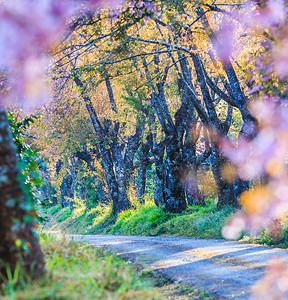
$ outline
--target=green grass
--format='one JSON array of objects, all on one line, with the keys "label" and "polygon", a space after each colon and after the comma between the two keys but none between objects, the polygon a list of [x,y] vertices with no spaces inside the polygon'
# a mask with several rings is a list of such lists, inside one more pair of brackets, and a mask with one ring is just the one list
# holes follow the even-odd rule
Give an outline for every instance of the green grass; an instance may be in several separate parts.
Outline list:
[{"label": "green grass", "polygon": [[253,236],[246,235],[242,238],[242,242],[243,241],[256,244],[261,244],[270,246],[274,246],[282,248],[288,248],[288,218],[287,216],[277,222],[275,227],[271,230],[267,228],[260,231],[257,235]]},{"label": "green grass", "polygon": [[163,224],[159,225],[153,232],[153,235],[161,235],[178,236],[209,239],[210,238],[221,239],[222,237],[221,230],[225,223],[227,219],[233,211],[230,207],[219,211],[214,207],[192,207],[190,211],[185,213],[181,215],[177,215],[172,218]]},{"label": "green grass", "polygon": [[53,299],[57,300],[84,299],[115,299],[120,300],[131,299],[188,299],[214,299],[215,297],[202,289],[192,289],[182,284],[175,282],[164,275],[151,270],[145,266],[138,263],[127,262],[120,257],[115,255],[110,251],[94,248],[86,244],[68,240],[61,236],[46,234],[41,234],[40,242],[45,258],[47,270],[46,274],[41,278],[32,281],[28,279],[18,266],[14,274],[10,274],[10,278],[0,288],[0,299],[7,300],[28,300]]},{"label": "green grass", "polygon": [[48,214],[53,215],[54,215],[59,212],[62,208],[60,204],[53,206],[49,208],[48,209]]},{"label": "green grass", "polygon": [[151,204],[143,205],[130,209],[119,214],[115,223],[107,229],[107,232],[115,234],[141,235],[154,235],[153,233],[155,229],[163,224],[171,218],[173,218],[171,214],[164,212],[159,208]]},{"label": "green grass", "polygon": [[100,205],[95,208],[88,210],[86,209],[78,211],[74,210],[72,213],[69,208],[65,208],[60,210],[54,215],[49,214],[49,209],[47,212],[48,218],[51,220],[47,223],[44,223],[43,226],[44,231],[60,231],[63,233],[75,233],[84,234],[101,233],[105,233],[107,228],[112,224],[114,224],[116,220],[112,213],[112,207],[108,205],[109,206],[102,206]]},{"label": "green grass", "polygon": [[[222,210],[217,210],[216,205],[210,205],[205,207],[197,206],[191,206],[188,211],[181,214],[172,214],[164,211],[150,202],[146,204],[135,207],[121,213],[117,217],[113,216],[111,206],[99,206],[89,211],[83,210],[79,213],[73,213],[67,218],[68,210],[63,209],[54,215],[54,219],[58,220],[51,226],[51,222],[44,226],[44,229],[55,230],[59,230],[66,233],[93,234],[111,234],[132,235],[155,236],[159,235],[170,236],[178,236],[200,238],[222,238],[221,229],[233,211],[230,207]],[[59,219],[64,219],[60,224]]]},{"label": "green grass", "polygon": [[221,229],[232,210],[229,208],[219,211],[215,206],[205,207],[196,206],[190,207],[189,211],[179,214],[171,214],[163,211],[153,204],[146,204],[135,209],[131,209],[120,214],[119,215],[116,222],[106,230],[107,233],[118,234],[141,235],[145,235],[154,236],[158,235],[177,236],[201,238],[222,238]]},{"label": "green grass", "polygon": [[61,213],[57,215],[57,222],[62,222],[68,219],[71,215],[71,211],[70,207],[66,207],[64,208],[60,211]]},{"label": "green grass", "polygon": [[116,256],[107,251],[96,249],[85,244],[67,240],[55,236],[43,235],[41,238],[41,245],[46,258],[47,274],[39,279],[31,282],[23,279],[20,272],[11,275],[11,279],[2,286],[2,297],[0,289],[0,298],[9,300],[60,299],[148,299],[163,299],[158,290],[152,287],[152,281],[147,277],[143,278],[131,264]]}]

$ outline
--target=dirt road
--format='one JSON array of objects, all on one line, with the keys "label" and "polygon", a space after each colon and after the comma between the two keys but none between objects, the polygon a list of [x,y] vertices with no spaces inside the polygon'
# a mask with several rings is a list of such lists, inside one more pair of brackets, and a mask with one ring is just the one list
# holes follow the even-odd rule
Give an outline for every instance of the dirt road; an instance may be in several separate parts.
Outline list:
[{"label": "dirt road", "polygon": [[75,240],[86,242],[96,247],[105,246],[128,258],[135,259],[147,265],[152,269],[162,273],[172,278],[192,287],[200,287],[215,295],[220,299],[248,299],[253,285],[263,274],[269,260],[276,256],[288,260],[288,250],[275,249],[262,246],[236,242],[217,240],[203,240],[186,238],[170,237],[141,237],[137,236],[93,235],[79,236],[81,235],[71,235]]}]

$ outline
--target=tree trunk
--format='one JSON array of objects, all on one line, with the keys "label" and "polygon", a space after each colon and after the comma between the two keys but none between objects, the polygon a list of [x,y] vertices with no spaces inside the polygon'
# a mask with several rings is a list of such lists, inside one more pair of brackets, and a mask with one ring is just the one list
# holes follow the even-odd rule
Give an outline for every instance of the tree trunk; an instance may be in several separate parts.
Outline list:
[{"label": "tree trunk", "polygon": [[[5,277],[7,276],[6,269],[8,267],[13,271],[18,263],[25,269],[26,273],[32,277],[36,277],[44,273],[45,269],[45,265],[38,238],[33,232],[35,225],[28,213],[31,213],[23,208],[29,204],[25,196],[17,179],[19,172],[17,165],[17,157],[12,138],[5,109],[0,109],[0,273]],[[21,243],[23,245],[29,245],[24,250],[22,246],[15,246]]]},{"label": "tree trunk", "polygon": [[71,191],[72,181],[72,177],[70,174],[66,174],[63,179],[60,187],[61,197],[61,204],[62,208],[66,207],[70,205],[68,198],[71,198]]},{"label": "tree trunk", "polygon": [[185,173],[186,180],[185,181],[185,190],[188,204],[191,205],[199,205],[206,206],[203,195],[200,192],[198,186],[198,172],[197,168],[195,164],[190,164],[192,165],[187,164],[183,173]]},{"label": "tree trunk", "polygon": [[179,146],[178,139],[173,136],[168,144],[166,148],[167,157],[166,164],[166,175],[165,198],[165,209],[170,212],[175,213],[180,213],[187,209],[187,204],[185,196],[185,192],[182,179],[182,175],[183,168],[182,170],[181,164],[183,160],[181,150]]},{"label": "tree trunk", "polygon": [[188,204],[191,205],[195,204],[196,205],[205,205],[204,197],[200,192],[198,186],[198,169],[196,147],[196,143],[198,139],[197,132],[196,124],[197,124],[194,114],[192,114],[187,127],[186,130],[184,143],[182,151],[183,151],[183,173],[182,178],[185,189]]},{"label": "tree trunk", "polygon": [[76,181],[77,169],[76,162],[74,157],[71,157],[71,164],[70,168],[71,176],[70,174],[71,182],[71,183],[69,191],[69,197],[70,199],[69,204],[71,211],[73,211],[75,207],[75,203],[74,199],[75,189]]},{"label": "tree trunk", "polygon": [[109,196],[107,194],[105,190],[105,184],[96,174],[96,169],[93,164],[93,160],[91,155],[87,148],[83,151],[77,151],[75,155],[77,157],[86,163],[89,168],[92,172],[98,197],[100,203],[102,203],[106,204],[110,202]]},{"label": "tree trunk", "polygon": [[[130,201],[129,201],[127,192],[129,187],[129,180],[131,177],[128,180],[128,172],[130,173],[126,167],[125,169],[125,165],[118,140],[114,140],[112,147],[112,156],[114,164],[116,179],[117,179],[118,193],[118,198],[115,207],[113,205],[114,213],[117,214],[122,211],[129,209],[131,205]],[[133,167],[133,165],[129,167]]]},{"label": "tree trunk", "polygon": [[218,197],[217,208],[221,209],[222,208],[229,206],[235,206],[234,187],[233,182],[232,184],[227,182],[223,177],[223,169],[227,161],[220,153],[217,147],[217,145],[212,145],[212,156],[211,154],[212,162],[212,170],[214,178],[218,191]]},{"label": "tree trunk", "polygon": [[144,203],[145,201],[144,197],[145,193],[146,185],[146,175],[147,167],[149,164],[149,159],[148,155],[150,150],[148,143],[142,143],[140,156],[139,158],[140,164],[138,170],[138,176],[137,195],[138,200],[140,203]]},{"label": "tree trunk", "polygon": [[154,146],[152,151],[155,159],[155,164],[156,178],[155,183],[154,198],[154,202],[156,206],[160,207],[164,207],[165,205],[165,185],[166,180],[165,175],[164,156],[164,153],[165,147],[163,142],[156,145]]}]

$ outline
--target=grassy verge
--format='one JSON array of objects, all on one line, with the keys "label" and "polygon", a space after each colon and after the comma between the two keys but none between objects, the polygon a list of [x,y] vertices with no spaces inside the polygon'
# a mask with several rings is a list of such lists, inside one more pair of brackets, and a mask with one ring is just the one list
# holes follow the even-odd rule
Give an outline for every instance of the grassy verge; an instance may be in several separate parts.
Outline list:
[{"label": "grassy verge", "polygon": [[257,244],[261,244],[270,246],[274,246],[282,248],[288,248],[288,216],[284,216],[284,217],[276,222],[274,228],[272,229],[264,229],[255,236],[244,236],[241,241]]},{"label": "grassy verge", "polygon": [[[165,212],[150,202],[146,204],[137,206],[119,214],[116,219],[112,214],[111,206],[99,206],[88,211],[82,208],[71,212],[69,208],[61,209],[60,205],[48,209],[48,214],[50,221],[44,225],[44,229],[60,231],[66,233],[91,234],[109,234],[132,235],[155,236],[177,236],[199,238],[213,238],[222,239],[221,229],[233,213],[233,209],[228,208],[221,210],[217,210],[216,206],[212,204],[205,207],[195,206],[190,206],[188,210],[181,214],[172,214]],[[260,232],[254,237],[243,234],[241,241],[258,244],[288,248],[288,216],[278,221],[277,225],[272,231],[267,229]]]},{"label": "grassy verge", "polygon": [[158,299],[187,299],[186,296],[190,299],[214,299],[207,292],[200,290],[193,290],[181,285],[172,282],[167,278],[150,271],[139,265],[132,264],[113,254],[109,251],[94,248],[85,244],[67,240],[55,236],[47,235],[42,235],[41,240],[41,245],[46,258],[47,274],[37,280],[29,281],[19,269],[10,278],[7,282],[0,287],[0,299],[11,300],[66,299]]},{"label": "grassy verge", "polygon": [[[177,236],[201,238],[222,238],[221,229],[233,211],[230,207],[222,210],[217,210],[215,205],[211,205],[206,207],[195,206],[191,206],[188,211],[181,214],[173,214],[165,212],[152,203],[148,203],[128,210],[121,213],[115,218],[112,214],[111,207],[98,207],[88,211],[87,210],[77,211],[67,213],[68,207],[61,210],[53,208],[48,210],[48,215],[50,215],[50,221],[44,227],[44,229],[57,230],[67,233],[92,234],[111,234],[132,235],[155,236],[159,235],[166,236]],[[56,212],[52,215],[52,209]]]},{"label": "grassy verge", "polygon": [[21,272],[17,275],[13,276],[6,285],[2,293],[7,294],[0,299],[15,299],[19,300],[38,299],[161,299],[160,293],[151,287],[151,282],[140,277],[132,266],[120,258],[107,251],[96,249],[86,245],[45,235],[41,239],[41,245],[46,258],[47,274],[42,278],[36,281],[26,283],[21,277]]}]

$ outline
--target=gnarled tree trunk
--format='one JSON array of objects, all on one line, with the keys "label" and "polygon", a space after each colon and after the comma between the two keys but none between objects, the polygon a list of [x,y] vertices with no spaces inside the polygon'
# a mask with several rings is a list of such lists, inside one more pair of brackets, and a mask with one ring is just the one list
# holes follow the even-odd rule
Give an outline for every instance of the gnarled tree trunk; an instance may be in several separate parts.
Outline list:
[{"label": "gnarled tree trunk", "polygon": [[160,207],[164,207],[165,205],[165,187],[166,183],[165,172],[164,159],[165,143],[161,142],[157,144],[155,140],[151,134],[148,138],[148,142],[151,150],[153,154],[155,161],[155,167],[156,177],[155,181],[154,198],[154,202],[156,206]]},{"label": "gnarled tree trunk", "polygon": [[149,159],[148,155],[150,150],[148,143],[142,143],[141,147],[140,151],[141,149],[139,160],[138,177],[137,196],[138,200],[140,203],[144,203],[145,202],[144,195],[145,195],[146,183],[147,173],[146,175],[148,164],[149,166]]},{"label": "gnarled tree trunk", "polygon": [[165,207],[167,211],[175,213],[181,213],[187,209],[187,205],[185,195],[185,191],[183,186],[182,175],[183,170],[181,166],[183,159],[182,154],[179,143],[177,139],[173,137],[168,144],[166,148],[167,157],[166,162],[166,175],[165,198]]}]

